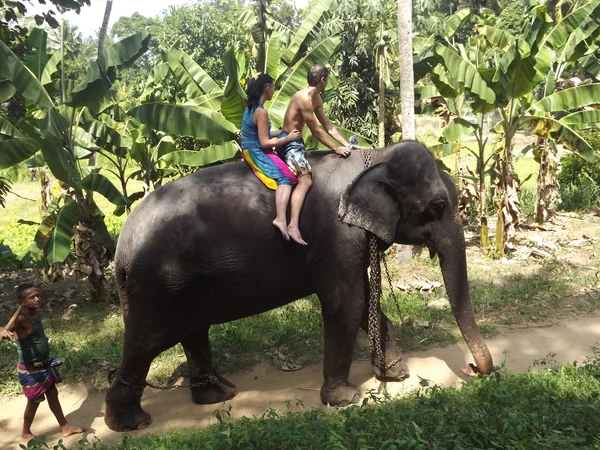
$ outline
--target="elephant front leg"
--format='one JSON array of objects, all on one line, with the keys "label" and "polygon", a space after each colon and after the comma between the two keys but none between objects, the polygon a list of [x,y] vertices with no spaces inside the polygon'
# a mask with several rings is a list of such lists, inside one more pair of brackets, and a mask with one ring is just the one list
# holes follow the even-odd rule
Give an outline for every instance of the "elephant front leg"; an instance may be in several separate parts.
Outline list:
[{"label": "elephant front leg", "polygon": [[220,375],[214,368],[212,364],[212,357],[209,339],[209,326],[199,330],[181,342],[183,346],[188,362],[190,376],[191,390],[192,400],[198,404],[210,404],[224,402],[234,397],[237,393],[236,386],[232,383]]},{"label": "elephant front leg", "polygon": [[347,282],[338,280],[337,286],[327,285],[317,291],[322,307],[324,334],[324,382],[321,389],[321,399],[323,403],[335,406],[345,406],[359,401],[361,395],[359,389],[348,381],[352,358],[352,354],[361,321],[364,301],[362,296],[363,288],[358,282]]}]

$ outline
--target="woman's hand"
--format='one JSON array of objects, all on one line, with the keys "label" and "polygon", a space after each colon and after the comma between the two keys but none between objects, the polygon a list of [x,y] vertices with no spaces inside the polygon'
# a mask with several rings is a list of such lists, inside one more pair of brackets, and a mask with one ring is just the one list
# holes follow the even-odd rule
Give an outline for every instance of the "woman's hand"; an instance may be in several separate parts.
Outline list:
[{"label": "woman's hand", "polygon": [[293,129],[288,135],[287,138],[287,142],[290,142],[299,139],[301,136],[301,132],[297,130]]}]

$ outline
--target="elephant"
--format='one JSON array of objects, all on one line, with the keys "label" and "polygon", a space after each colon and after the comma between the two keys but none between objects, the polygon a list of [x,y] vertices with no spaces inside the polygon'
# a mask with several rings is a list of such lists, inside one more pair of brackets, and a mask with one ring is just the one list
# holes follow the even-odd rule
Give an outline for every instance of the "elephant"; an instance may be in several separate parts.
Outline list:
[{"label": "elephant", "polygon": [[[245,162],[232,162],[203,169],[160,187],[144,198],[128,217],[119,236],[115,256],[115,278],[123,312],[124,328],[123,358],[106,396],[105,423],[114,431],[125,431],[143,428],[151,423],[151,416],[141,408],[141,398],[151,361],[161,352],[181,342],[188,361],[192,400],[200,405],[227,401],[237,394],[236,387],[214,369],[209,339],[209,326],[261,313],[315,293],[321,303],[324,333],[323,380],[320,396],[324,404],[342,406],[360,401],[360,390],[348,381],[353,349],[359,328],[368,329],[368,297],[369,235],[375,235],[381,251],[395,243],[428,245],[431,256],[438,255],[451,308],[480,373],[490,373],[494,362],[477,326],[469,296],[464,234],[457,206],[457,192],[451,177],[439,169],[430,151],[417,141],[406,141],[372,152],[372,163],[366,170],[359,150],[344,159],[330,151],[309,152],[308,159],[313,169],[313,186],[306,199],[299,225],[309,245],[304,247],[284,239],[271,223],[275,213],[274,193],[263,186]],[[400,356],[391,322],[380,311],[379,322],[385,365],[371,361],[375,375],[386,380],[401,380],[410,375]]]}]

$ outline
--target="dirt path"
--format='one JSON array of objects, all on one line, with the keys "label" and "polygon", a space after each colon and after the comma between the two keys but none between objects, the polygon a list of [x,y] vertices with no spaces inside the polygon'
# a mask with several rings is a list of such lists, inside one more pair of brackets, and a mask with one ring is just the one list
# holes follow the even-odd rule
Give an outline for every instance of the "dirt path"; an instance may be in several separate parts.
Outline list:
[{"label": "dirt path", "polygon": [[[600,314],[582,319],[578,318],[556,324],[549,327],[538,327],[500,335],[487,342],[497,365],[505,360],[507,368],[512,371],[524,371],[536,361],[544,358],[550,353],[556,353],[555,360],[561,363],[581,362],[590,352],[590,346],[600,346]],[[296,399],[301,399],[307,409],[320,405],[319,391],[322,380],[322,368],[320,364],[307,367],[296,372],[282,372],[263,363],[247,373],[232,374],[228,377],[238,386],[239,395],[230,402],[232,417],[260,415],[268,408],[285,409],[287,399],[295,409]],[[163,392],[147,389],[142,400],[143,407],[153,415],[154,422],[148,429],[130,434],[158,433],[178,429],[202,427],[215,421],[213,411],[223,406],[219,405],[198,406],[192,403],[187,388]],[[396,394],[411,390],[418,386],[419,376],[430,380],[437,384],[447,386],[459,384],[465,378],[459,370],[472,360],[465,343],[405,355],[412,377],[403,383],[387,383],[389,393]],[[73,385],[60,387],[61,402],[70,423],[87,426],[89,441],[95,436],[105,443],[117,442],[123,434],[111,432],[103,422],[104,395],[100,393],[89,393],[85,385]],[[24,397],[0,400],[0,449],[17,449],[25,402]],[[60,437],[56,423],[47,406],[43,404],[39,409],[33,428],[34,433],[47,436],[49,445],[57,442]],[[350,381],[360,386],[363,393],[370,389],[377,389],[381,384],[372,377],[369,361],[354,361]],[[80,438],[72,437],[65,439],[66,445],[72,445]]]}]

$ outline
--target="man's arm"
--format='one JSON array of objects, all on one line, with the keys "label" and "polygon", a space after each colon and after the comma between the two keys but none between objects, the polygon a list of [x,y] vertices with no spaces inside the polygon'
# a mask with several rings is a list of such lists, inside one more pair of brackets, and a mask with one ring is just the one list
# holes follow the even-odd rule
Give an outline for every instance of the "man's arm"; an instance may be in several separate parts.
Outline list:
[{"label": "man's arm", "polygon": [[10,332],[6,327],[0,326],[0,338],[10,339],[13,337],[13,333]]},{"label": "man's arm", "polygon": [[317,118],[322,125],[325,131],[345,147],[348,147],[348,143],[341,135],[332,123],[330,122],[325,113],[322,102],[315,108],[315,114]]},{"label": "man's arm", "polygon": [[[330,139],[327,133],[320,128],[315,112],[319,108],[313,109],[313,104],[309,101],[307,102],[302,102],[301,109],[304,121],[309,128],[313,136],[321,143],[340,155],[346,156],[351,152],[345,147],[339,147]],[[322,102],[321,104],[321,111],[322,109]]]},{"label": "man's arm", "polygon": [[15,322],[14,327],[13,333],[17,336],[18,339],[23,339],[32,333],[33,325],[29,319],[24,315],[20,315]]}]

